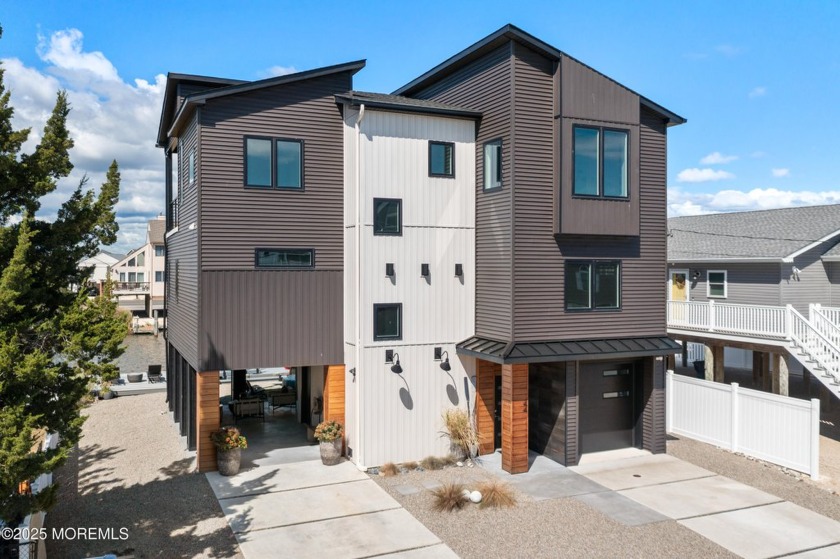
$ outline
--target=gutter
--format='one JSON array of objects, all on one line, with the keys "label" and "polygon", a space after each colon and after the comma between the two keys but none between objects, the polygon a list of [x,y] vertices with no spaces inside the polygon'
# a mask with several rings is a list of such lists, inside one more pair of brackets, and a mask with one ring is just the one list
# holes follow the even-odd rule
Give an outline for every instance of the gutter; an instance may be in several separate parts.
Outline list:
[{"label": "gutter", "polygon": [[780,263],[785,262],[785,259],[781,257],[738,257],[734,258],[709,258],[687,259],[668,259],[668,265],[670,266],[683,264],[700,263],[715,264],[719,263],[723,264],[730,263]]}]

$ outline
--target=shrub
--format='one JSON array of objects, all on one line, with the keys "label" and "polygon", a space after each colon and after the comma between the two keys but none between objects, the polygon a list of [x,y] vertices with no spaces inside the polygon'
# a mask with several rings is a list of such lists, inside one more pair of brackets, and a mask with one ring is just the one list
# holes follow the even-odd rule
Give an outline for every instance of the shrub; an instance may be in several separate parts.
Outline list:
[{"label": "shrub", "polygon": [[514,490],[508,484],[496,479],[481,482],[476,489],[482,494],[481,508],[490,507],[498,508],[515,506],[517,501]]},{"label": "shrub", "polygon": [[442,415],[444,426],[451,443],[456,446],[462,449],[466,456],[470,456],[475,448],[478,446],[478,438],[468,413],[464,410],[460,408],[453,408],[445,411]]},{"label": "shrub", "polygon": [[212,432],[210,436],[213,443],[220,450],[230,450],[238,448],[247,448],[247,441],[246,437],[242,436],[237,427],[222,427],[221,429]]},{"label": "shrub", "polygon": [[388,462],[381,466],[379,470],[379,475],[386,477],[396,476],[399,472],[399,471],[396,465],[392,462]]},{"label": "shrub", "polygon": [[400,465],[403,469],[407,471],[411,471],[416,470],[420,468],[420,464],[415,461],[411,461],[413,462],[407,462]]},{"label": "shrub", "polygon": [[343,437],[343,428],[342,424],[333,420],[327,420],[329,421],[324,421],[318,424],[315,431],[315,438],[320,442],[331,442]]},{"label": "shrub", "polygon": [[433,506],[434,510],[441,512],[450,512],[462,508],[468,501],[464,494],[464,485],[456,483],[447,483],[432,491],[434,498],[434,502]]},{"label": "shrub", "polygon": [[443,468],[446,464],[444,460],[440,458],[433,456],[428,456],[420,462],[421,467],[425,470],[439,470]]}]

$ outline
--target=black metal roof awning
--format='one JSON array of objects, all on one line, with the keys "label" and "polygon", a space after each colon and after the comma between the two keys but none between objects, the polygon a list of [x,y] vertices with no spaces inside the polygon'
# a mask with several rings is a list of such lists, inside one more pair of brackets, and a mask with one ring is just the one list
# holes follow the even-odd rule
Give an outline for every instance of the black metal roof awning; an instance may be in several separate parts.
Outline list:
[{"label": "black metal roof awning", "polygon": [[456,350],[458,354],[480,358],[489,361],[502,364],[574,361],[668,355],[682,351],[682,346],[667,336],[660,337],[646,337],[588,340],[531,342],[505,342],[479,337],[472,337],[458,344]]}]

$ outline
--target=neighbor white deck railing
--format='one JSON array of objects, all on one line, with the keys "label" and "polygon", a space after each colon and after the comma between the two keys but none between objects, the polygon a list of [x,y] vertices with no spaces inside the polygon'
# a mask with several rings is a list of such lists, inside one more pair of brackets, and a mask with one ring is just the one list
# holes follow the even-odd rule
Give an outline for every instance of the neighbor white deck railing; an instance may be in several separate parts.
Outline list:
[{"label": "neighbor white deck railing", "polygon": [[840,383],[840,349],[829,338],[812,326],[812,324],[793,308],[788,306],[790,321],[790,341],[800,347],[810,355],[812,359],[820,365],[826,375],[831,377],[835,385]]},{"label": "neighbor white deck railing", "polygon": [[701,302],[668,301],[668,327],[682,329],[783,340],[788,339],[787,318],[787,309],[783,307],[718,303],[713,301]]},{"label": "neighbor white deck railing", "polygon": [[817,330],[826,337],[836,346],[840,347],[840,309],[829,307],[823,307],[818,304],[809,304],[809,320],[816,330]]},{"label": "neighbor white deck railing", "polygon": [[810,307],[814,307],[816,309],[822,314],[831,322],[836,326],[840,327],[840,307],[835,307],[823,306],[819,304],[809,305],[809,310],[810,312]]}]

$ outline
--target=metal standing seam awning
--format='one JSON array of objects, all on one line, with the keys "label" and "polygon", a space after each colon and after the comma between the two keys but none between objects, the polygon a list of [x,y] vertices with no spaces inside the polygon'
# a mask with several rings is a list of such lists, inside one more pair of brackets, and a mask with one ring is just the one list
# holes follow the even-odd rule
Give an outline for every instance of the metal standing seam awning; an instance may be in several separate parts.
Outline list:
[{"label": "metal standing seam awning", "polygon": [[499,364],[532,363],[629,358],[648,356],[670,355],[681,351],[683,346],[666,336],[644,337],[589,340],[532,342],[505,342],[479,337],[472,337],[456,345],[456,352],[460,355],[475,357]]}]

